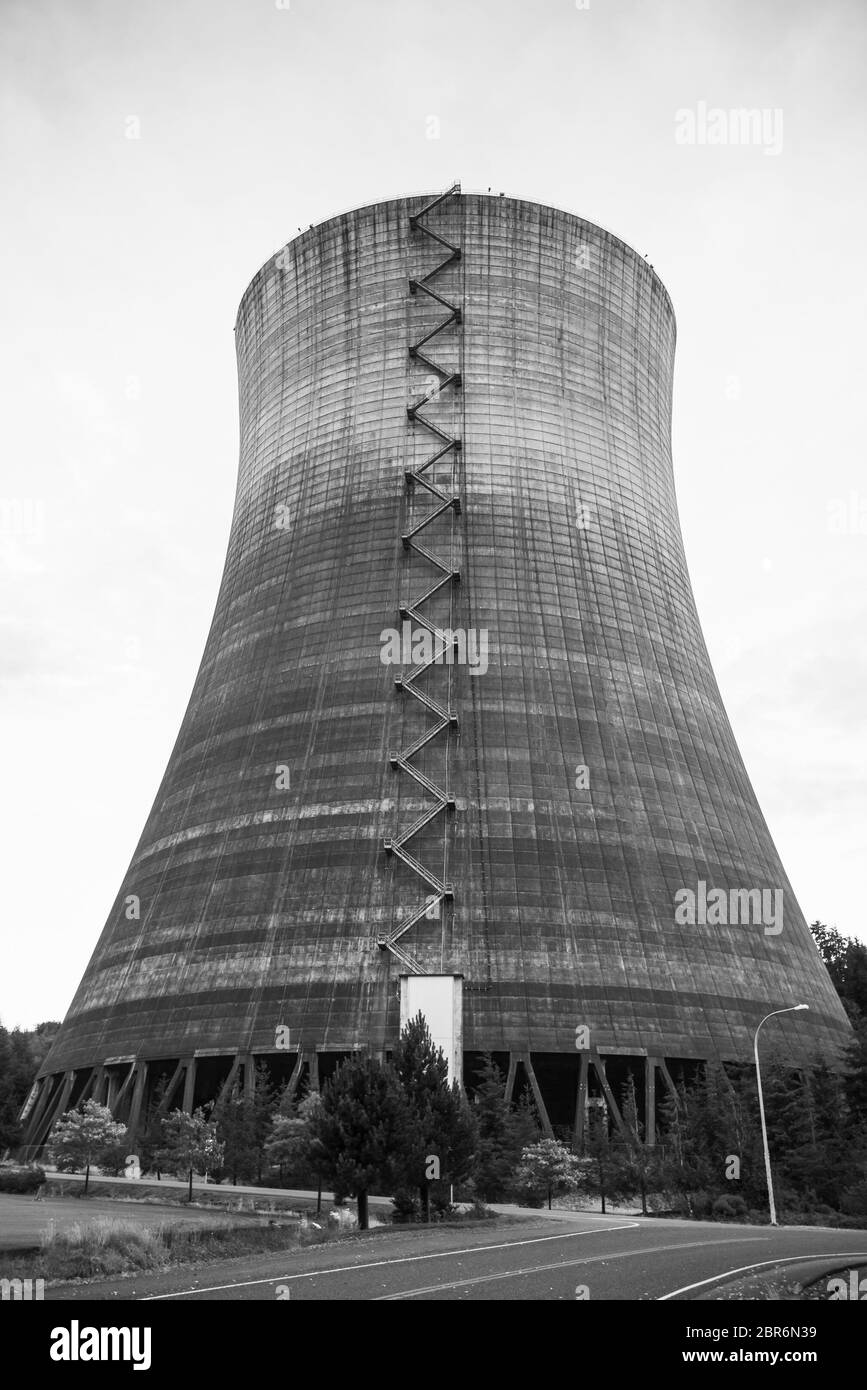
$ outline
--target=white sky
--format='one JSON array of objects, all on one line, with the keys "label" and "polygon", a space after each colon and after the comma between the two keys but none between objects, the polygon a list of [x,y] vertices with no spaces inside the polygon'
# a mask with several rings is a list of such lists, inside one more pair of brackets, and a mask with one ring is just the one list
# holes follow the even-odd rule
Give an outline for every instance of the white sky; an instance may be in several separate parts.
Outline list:
[{"label": "white sky", "polygon": [[[170,753],[203,649],[224,559],[237,465],[237,396],[232,327],[239,298],[258,267],[299,229],[354,205],[452,183],[543,201],[602,223],[649,257],[672,295],[680,327],[675,389],[675,467],[686,547],[704,631],[746,765],[804,911],[865,939],[867,480],[864,433],[866,7],[860,0],[594,1],[583,11],[571,0],[292,0],[285,10],[267,0],[4,0],[0,20],[3,277],[0,605],[2,1022],[26,1026],[64,1013],[116,894]],[[674,113],[699,106],[781,110],[783,151],[769,156],[760,145],[677,144]],[[852,508],[846,532],[831,529],[835,498]]]}]

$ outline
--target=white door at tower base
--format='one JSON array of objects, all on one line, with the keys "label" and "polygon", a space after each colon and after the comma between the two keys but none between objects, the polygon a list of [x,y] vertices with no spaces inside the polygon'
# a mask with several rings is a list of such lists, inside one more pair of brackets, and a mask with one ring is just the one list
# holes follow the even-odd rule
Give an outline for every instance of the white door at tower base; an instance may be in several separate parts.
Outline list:
[{"label": "white door at tower base", "polygon": [[456,1080],[462,1087],[462,1060],[463,1040],[462,1017],[462,976],[457,975],[400,976],[400,1026],[402,1030],[407,1022],[422,1012],[436,1047],[441,1048],[447,1061],[449,1082]]}]

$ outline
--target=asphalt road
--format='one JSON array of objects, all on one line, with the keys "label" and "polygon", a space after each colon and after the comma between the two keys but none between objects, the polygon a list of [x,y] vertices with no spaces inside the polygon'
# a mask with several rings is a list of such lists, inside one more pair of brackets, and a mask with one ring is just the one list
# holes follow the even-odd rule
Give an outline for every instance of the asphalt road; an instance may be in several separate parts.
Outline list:
[{"label": "asphalt road", "polygon": [[851,1254],[854,1263],[867,1260],[867,1232],[787,1228],[777,1229],[581,1214],[553,1219],[536,1214],[529,1218],[506,1218],[479,1226],[403,1230],[365,1235],[293,1253],[246,1256],[197,1268],[82,1285],[59,1286],[46,1290],[46,1300],[351,1300],[574,1300],[582,1289],[591,1300],[691,1299],[713,1297],[722,1276],[737,1277],[796,1264],[802,1278],[805,1267],[833,1266]]}]

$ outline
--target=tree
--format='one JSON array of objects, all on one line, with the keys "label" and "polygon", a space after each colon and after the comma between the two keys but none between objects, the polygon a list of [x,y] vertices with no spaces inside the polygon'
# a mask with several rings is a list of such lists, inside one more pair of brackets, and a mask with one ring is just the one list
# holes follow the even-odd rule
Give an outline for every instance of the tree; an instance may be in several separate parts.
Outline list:
[{"label": "tree", "polygon": [[863,1142],[865,1125],[867,1125],[867,1015],[864,1020],[856,1026],[854,1036],[843,1052],[844,1068],[844,1087],[849,1117],[849,1129],[857,1133],[859,1140]]},{"label": "tree", "polygon": [[317,1182],[317,1214],[321,1213],[322,1195],[322,1184],[324,1160],[324,1149],[321,1141],[316,1135],[314,1121],[321,1111],[322,1097],[320,1091],[311,1091],[298,1106],[298,1117],[304,1121],[305,1133],[301,1155],[302,1159],[308,1163],[315,1173]]},{"label": "tree", "polygon": [[233,1185],[249,1181],[256,1176],[258,1160],[253,1106],[248,1096],[240,1096],[236,1089],[232,1094],[216,1105],[212,1113],[218,1139],[223,1145],[223,1157],[222,1164],[230,1173]]},{"label": "tree", "polygon": [[645,1141],[646,1127],[640,1118],[634,1076],[630,1071],[621,1095],[621,1113],[625,1126],[633,1138],[623,1146],[620,1152],[619,1178],[623,1195],[633,1195],[636,1191],[640,1195],[642,1214],[648,1216],[647,1198],[648,1192],[660,1173],[660,1159],[656,1147],[648,1147]]},{"label": "tree", "polygon": [[[766,1210],[768,1198],[754,1067],[746,1064],[724,1068],[708,1064],[688,1085],[681,1079],[677,1089],[677,1105],[669,1095],[664,1101],[661,1140],[665,1154],[661,1177],[691,1216],[712,1215],[725,1197],[732,1204]],[[768,1056],[761,1066],[769,1149],[779,1210],[824,1207],[840,1210],[844,1193],[856,1183],[863,1168],[866,1132],[854,1115],[843,1078],[823,1061],[804,1071],[792,1067],[784,1055]],[[733,1172],[732,1158],[739,1160]]]},{"label": "tree", "polygon": [[0,1025],[0,1153],[21,1143],[22,1131],[18,1116],[31,1090],[36,1075],[50,1047],[59,1024],[45,1021],[31,1031],[14,1028],[11,1032]]},{"label": "tree", "polygon": [[155,1170],[159,1181],[161,1177],[160,1163],[163,1150],[163,1138],[161,1106],[170,1081],[169,1072],[162,1072],[154,1085],[144,1125],[139,1131],[134,1140],[143,1171]]},{"label": "tree", "polygon": [[817,920],[810,924],[810,931],[834,985],[839,994],[845,974],[846,939],[837,928],[829,927]]},{"label": "tree", "polygon": [[[746,1064],[727,1068],[710,1061],[686,1082],[681,1074],[677,1089],[677,1105],[669,1094],[662,1104],[663,1122],[660,1139],[665,1151],[662,1179],[679,1194],[681,1205],[694,1216],[710,1215],[715,1196],[733,1200],[733,1193],[749,1204],[761,1204],[765,1199],[764,1163],[759,1126],[755,1068]],[[763,1077],[771,1064],[769,1058]]]},{"label": "tree", "polygon": [[261,1182],[263,1164],[265,1160],[265,1147],[270,1131],[272,1118],[279,1110],[282,1092],[276,1088],[272,1082],[266,1061],[261,1061],[255,1067],[252,1088],[248,1095],[250,1135],[254,1159],[256,1180]]},{"label": "tree", "polygon": [[114,1121],[109,1107],[100,1105],[94,1100],[88,1100],[78,1109],[72,1110],[63,1115],[54,1128],[50,1138],[49,1151],[53,1156],[63,1156],[85,1170],[84,1194],[88,1192],[90,1170],[91,1164],[98,1163],[105,1153],[122,1142],[126,1134],[125,1126]]},{"label": "tree", "polygon": [[508,1194],[524,1148],[539,1139],[538,1126],[533,1118],[528,1098],[524,1096],[516,1112],[505,1098],[505,1081],[502,1073],[489,1054],[484,1054],[478,1075],[480,1080],[475,1092],[473,1111],[478,1137],[473,1172],[473,1184],[479,1195],[489,1201],[501,1200]]},{"label": "tree", "polygon": [[803,1076],[797,1101],[802,1109],[805,1123],[800,1137],[791,1126],[792,1138],[780,1149],[779,1162],[780,1169],[805,1204],[813,1208],[818,1202],[840,1211],[843,1192],[859,1179],[863,1152],[856,1134],[851,1133],[843,1079],[825,1061],[819,1061]]},{"label": "tree", "polygon": [[660,1138],[665,1155],[661,1167],[661,1182],[676,1194],[680,1207],[690,1215],[696,1215],[696,1201],[700,1209],[703,1203],[709,1210],[712,1202],[709,1192],[717,1190],[724,1173],[721,1155],[707,1144],[707,1116],[706,1097],[700,1079],[694,1078],[689,1086],[682,1072],[675,1085],[675,1094],[667,1092],[660,1106],[661,1117]]},{"label": "tree", "polygon": [[189,1189],[188,1200],[192,1202],[193,1172],[206,1174],[222,1162],[223,1147],[217,1136],[217,1124],[208,1119],[204,1109],[200,1107],[191,1114],[177,1109],[162,1119],[163,1147],[159,1155],[165,1166],[176,1172],[178,1176],[189,1175]]},{"label": "tree", "polygon": [[583,1179],[580,1161],[570,1151],[566,1145],[555,1139],[546,1138],[524,1148],[521,1155],[521,1161],[515,1176],[515,1182],[518,1186],[547,1194],[548,1210],[552,1209],[552,1196],[556,1193],[575,1191],[581,1184]]},{"label": "tree", "polygon": [[37,1069],[41,1066],[50,1049],[61,1026],[60,1020],[48,1020],[37,1024],[34,1030],[29,1034],[31,1058]]},{"label": "tree", "polygon": [[520,1151],[540,1138],[542,1129],[533,1095],[529,1085],[525,1084],[517,1102],[512,1111],[512,1131],[515,1142]]},{"label": "tree", "polygon": [[307,1137],[307,1125],[299,1115],[278,1114],[273,1117],[270,1134],[266,1142],[266,1154],[271,1164],[280,1164],[281,1178],[284,1165],[293,1165],[301,1158]]},{"label": "tree", "polygon": [[585,1131],[584,1146],[583,1181],[588,1191],[600,1197],[602,1214],[606,1213],[606,1201],[616,1201],[619,1197],[629,1195],[629,1185],[623,1174],[623,1150],[613,1143],[610,1135],[607,1108],[599,1106],[596,1111],[590,1113]]},{"label": "tree", "polygon": [[[777,1205],[782,1211],[803,1205],[805,1198],[808,1205],[816,1205],[816,1193],[808,1194],[804,1189],[804,1179],[810,1170],[815,1170],[816,1131],[814,1111],[806,1074],[787,1065],[784,1056],[772,1054],[761,1066],[762,1087],[766,1117],[767,1139]],[[760,1184],[759,1206],[767,1209],[768,1199],[766,1181]]]},{"label": "tree", "polygon": [[816,921],[809,927],[836,990],[853,1024],[856,1028],[862,1020],[867,1020],[867,946],[856,938],[843,936],[838,929]]},{"label": "tree", "polygon": [[366,1056],[341,1063],[322,1091],[320,1107],[310,1120],[311,1142],[317,1142],[322,1172],[331,1179],[337,1198],[352,1195],[357,1199],[359,1229],[368,1230],[368,1195],[376,1185],[390,1190],[405,1183],[420,1140],[419,1128],[394,1069]]},{"label": "tree", "polygon": [[312,1091],[288,1114],[282,1101],[280,1111],[272,1116],[271,1125],[265,1145],[266,1156],[270,1162],[279,1164],[282,1184],[284,1167],[288,1165],[296,1174],[300,1173],[300,1184],[306,1185],[312,1171],[317,1183],[317,1214],[321,1209],[322,1179],[322,1157],[321,1144],[312,1131],[311,1123],[321,1107],[320,1092]]},{"label": "tree", "polygon": [[18,1122],[18,1114],[23,1103],[19,1096],[19,1089],[16,1065],[11,1038],[7,1029],[0,1025],[0,1152],[19,1143],[21,1139],[21,1128]]},{"label": "tree", "polygon": [[216,1105],[212,1117],[218,1125],[218,1136],[224,1145],[224,1163],[231,1175],[233,1183],[261,1181],[266,1144],[270,1135],[272,1118],[278,1107],[279,1098],[271,1081],[267,1063],[260,1061],[250,1076],[246,1077],[243,1092],[236,1082],[230,1094]]},{"label": "tree", "polygon": [[[472,1116],[465,1098],[455,1083],[449,1084],[447,1062],[441,1049],[435,1048],[424,1015],[420,1013],[403,1028],[392,1063],[418,1126],[418,1147],[410,1163],[412,1180],[419,1190],[426,1219],[430,1220],[431,1182],[440,1207],[447,1206],[447,1184],[462,1181],[471,1171],[476,1139]],[[438,1170],[439,1178],[431,1176],[434,1169]]]}]

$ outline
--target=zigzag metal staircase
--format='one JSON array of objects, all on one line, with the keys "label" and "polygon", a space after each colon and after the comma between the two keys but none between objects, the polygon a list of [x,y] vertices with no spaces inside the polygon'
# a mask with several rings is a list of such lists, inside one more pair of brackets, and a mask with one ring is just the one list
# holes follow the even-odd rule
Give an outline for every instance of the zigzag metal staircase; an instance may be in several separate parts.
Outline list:
[{"label": "zigzag metal staircase", "polygon": [[[461,372],[442,367],[423,351],[436,336],[448,329],[462,327],[462,309],[432,288],[430,282],[461,259],[461,250],[421,221],[448,198],[461,195],[458,183],[409,218],[411,230],[432,239],[447,251],[446,257],[422,278],[408,280],[411,296],[423,294],[447,311],[447,317],[416,341],[411,341],[408,350],[412,363],[425,367],[438,384],[406,408],[410,427],[423,426],[436,440],[434,452],[419,465],[405,469],[406,492],[411,497],[418,486],[432,498],[433,507],[402,535],[403,549],[416,554],[437,573],[432,585],[399,605],[401,622],[408,621],[430,634],[432,654],[395,680],[396,690],[417,700],[435,720],[411,744],[388,756],[393,769],[413,779],[435,802],[407,828],[382,842],[386,853],[402,861],[434,894],[378,938],[378,942],[415,974],[425,974],[418,962],[398,943],[401,937],[435,909],[438,916],[453,899],[453,887],[448,878],[448,815],[456,806],[449,789],[449,753],[452,731],[458,728],[458,717],[451,705],[451,662],[443,660],[457,641],[451,629],[452,587],[460,581],[460,572],[453,564],[455,521],[461,510],[458,471],[462,442],[420,411],[433,400],[439,400],[447,387],[457,392],[462,386]],[[439,816],[443,816],[442,869],[438,873],[408,852],[408,843]],[[447,558],[422,544],[418,537],[448,511],[452,514]],[[443,787],[426,774],[411,761],[432,743],[443,740]],[[449,592],[449,628],[443,630],[424,609],[448,586]],[[431,668],[442,670],[446,681],[445,704],[418,684]],[[449,470],[447,483],[433,481],[444,466]]]}]

